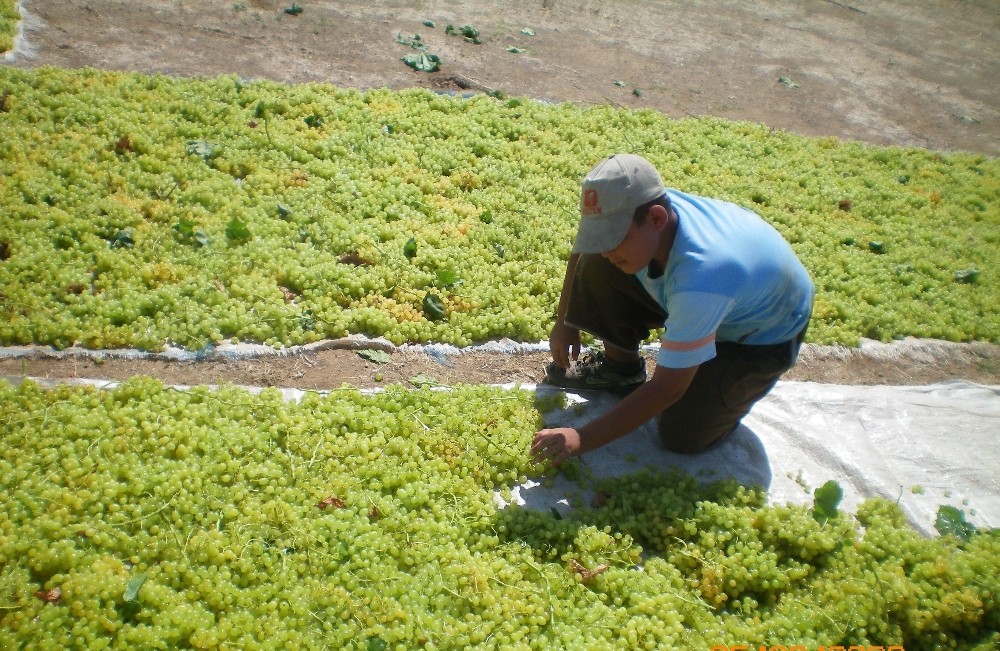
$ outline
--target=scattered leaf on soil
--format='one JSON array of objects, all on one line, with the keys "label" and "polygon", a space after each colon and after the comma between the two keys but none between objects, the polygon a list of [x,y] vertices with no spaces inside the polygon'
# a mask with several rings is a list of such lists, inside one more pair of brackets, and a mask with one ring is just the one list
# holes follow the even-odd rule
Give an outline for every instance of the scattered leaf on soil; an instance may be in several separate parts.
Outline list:
[{"label": "scattered leaf on soil", "polygon": [[400,59],[410,67],[418,71],[429,72],[434,72],[440,69],[441,60],[439,56],[422,52],[419,54],[410,54],[405,56]]},{"label": "scattered leaf on soil", "polygon": [[357,354],[364,359],[379,364],[389,363],[391,360],[391,356],[386,352],[382,350],[370,349],[357,350]]}]

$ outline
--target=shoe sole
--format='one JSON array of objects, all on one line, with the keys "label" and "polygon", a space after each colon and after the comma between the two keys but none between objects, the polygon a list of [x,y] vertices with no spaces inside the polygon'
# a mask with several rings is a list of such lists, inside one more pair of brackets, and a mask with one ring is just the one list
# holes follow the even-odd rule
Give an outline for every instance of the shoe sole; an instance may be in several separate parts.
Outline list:
[{"label": "shoe sole", "polygon": [[543,383],[552,386],[560,388],[581,391],[599,391],[623,396],[629,394],[644,384],[645,381],[633,384],[623,385],[602,385],[581,383],[577,383],[570,381],[556,381],[547,377],[543,379]]}]

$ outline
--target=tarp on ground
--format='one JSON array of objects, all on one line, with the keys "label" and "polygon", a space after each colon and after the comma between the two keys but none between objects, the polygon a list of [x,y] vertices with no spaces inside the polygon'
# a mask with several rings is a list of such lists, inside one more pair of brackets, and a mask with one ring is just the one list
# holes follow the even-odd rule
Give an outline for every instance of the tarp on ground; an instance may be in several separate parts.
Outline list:
[{"label": "tarp on ground", "polygon": [[[979,527],[1000,527],[1000,388],[958,381],[924,386],[852,386],[783,381],[755,407],[733,434],[710,450],[693,456],[671,453],[659,443],[655,421],[609,445],[580,457],[588,475],[598,477],[622,475],[646,467],[668,470],[675,467],[706,481],[728,477],[767,488],[770,503],[813,504],[813,491],[831,478],[839,483],[845,494],[840,508],[851,512],[864,498],[879,497],[898,502],[914,527],[933,536],[938,507],[947,504],[963,510],[968,521]],[[579,483],[557,476],[544,483],[532,482],[514,489],[512,500],[532,508],[566,510],[579,503],[589,504],[591,495]],[[547,414],[547,426],[579,426],[613,406],[617,398],[600,394],[569,394],[571,407]],[[537,391],[554,391],[540,386]]]}]

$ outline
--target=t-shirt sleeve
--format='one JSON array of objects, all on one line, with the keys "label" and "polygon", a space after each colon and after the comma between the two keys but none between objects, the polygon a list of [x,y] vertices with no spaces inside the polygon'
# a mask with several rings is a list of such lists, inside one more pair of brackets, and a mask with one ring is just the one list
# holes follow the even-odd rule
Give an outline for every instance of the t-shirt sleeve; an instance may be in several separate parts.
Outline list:
[{"label": "t-shirt sleeve", "polygon": [[705,362],[715,357],[716,353],[715,342],[717,329],[734,305],[732,298],[716,294],[693,292],[678,293],[672,297],[668,306],[668,317],[665,323],[665,331],[661,338],[661,347],[657,357],[657,364],[669,368],[689,368]]}]

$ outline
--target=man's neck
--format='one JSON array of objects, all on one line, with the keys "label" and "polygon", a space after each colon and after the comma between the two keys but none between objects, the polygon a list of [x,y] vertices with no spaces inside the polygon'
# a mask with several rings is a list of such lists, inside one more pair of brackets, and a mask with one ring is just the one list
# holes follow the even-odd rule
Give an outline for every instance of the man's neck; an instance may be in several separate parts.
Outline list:
[{"label": "man's neck", "polygon": [[668,209],[668,220],[666,226],[660,234],[660,245],[655,256],[651,261],[648,268],[648,273],[651,278],[658,278],[664,274],[671,250],[675,240],[678,226],[678,218],[671,205]]}]

